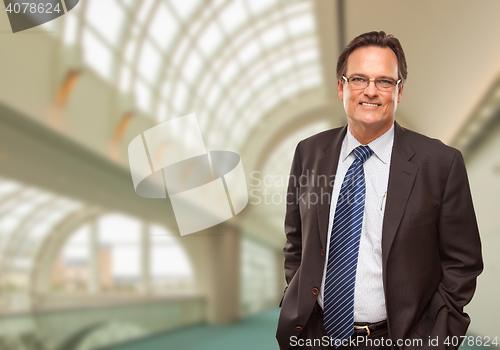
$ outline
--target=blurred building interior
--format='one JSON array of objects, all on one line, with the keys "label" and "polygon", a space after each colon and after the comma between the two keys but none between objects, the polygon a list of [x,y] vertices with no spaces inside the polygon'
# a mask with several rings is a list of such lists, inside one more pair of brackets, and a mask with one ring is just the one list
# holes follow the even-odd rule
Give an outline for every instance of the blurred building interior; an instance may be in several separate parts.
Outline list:
[{"label": "blurred building interior", "polygon": [[[479,280],[475,297],[466,310],[472,318],[469,334],[493,337],[500,335],[496,327],[500,292],[500,223],[495,219],[500,207],[496,201],[500,196],[500,33],[499,0],[471,1],[321,0],[84,0],[59,19],[13,35],[5,11],[0,19],[0,350],[82,350],[122,344],[124,349],[209,349],[195,344],[203,343],[204,326],[228,326],[234,341],[243,333],[247,321],[257,330],[245,347],[228,341],[213,344],[213,349],[278,349],[274,337],[278,304],[285,286],[282,251],[285,240],[283,228],[287,179],[295,146],[303,138],[346,123],[345,112],[337,94],[336,62],[341,50],[353,37],[370,30],[383,30],[399,38],[406,52],[409,74],[395,119],[403,126],[435,138],[461,150],[465,157],[483,244],[485,269]],[[180,237],[170,201],[137,197],[130,176],[127,147],[132,139],[157,124],[195,112],[208,150],[230,150],[242,156],[250,202],[242,212],[228,221],[197,233]],[[140,347],[159,333],[174,336],[152,346]],[[190,145],[180,129],[174,141]],[[191,339],[193,346],[181,345]]]}]

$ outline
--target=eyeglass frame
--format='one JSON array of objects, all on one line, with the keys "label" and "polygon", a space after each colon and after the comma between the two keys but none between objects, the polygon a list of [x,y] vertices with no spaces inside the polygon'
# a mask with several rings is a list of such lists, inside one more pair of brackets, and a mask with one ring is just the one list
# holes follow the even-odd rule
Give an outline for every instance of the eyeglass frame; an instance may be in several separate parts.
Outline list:
[{"label": "eyeglass frame", "polygon": [[[362,76],[358,76],[361,78],[367,79],[368,81],[366,87],[359,90],[364,90],[369,87],[370,82],[374,81],[375,88],[379,91],[384,92],[392,91],[390,90],[381,90],[377,87],[376,80],[381,78],[372,79],[368,79]],[[342,74],[342,78],[349,84],[350,83],[349,80],[353,77],[348,78],[343,75]],[[401,79],[400,79],[396,81],[395,85],[392,85],[396,88],[398,88],[399,83],[403,80]]]}]

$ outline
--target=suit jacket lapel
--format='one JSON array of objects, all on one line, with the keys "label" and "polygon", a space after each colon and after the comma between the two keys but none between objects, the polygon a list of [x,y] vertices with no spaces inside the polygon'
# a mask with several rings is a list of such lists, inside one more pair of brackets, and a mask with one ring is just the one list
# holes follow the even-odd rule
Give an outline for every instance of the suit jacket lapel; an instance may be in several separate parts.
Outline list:
[{"label": "suit jacket lapel", "polygon": [[[347,125],[339,130],[325,147],[323,149],[325,155],[318,160],[317,175],[326,175],[327,178],[326,185],[324,181],[317,185],[319,202],[317,206],[317,214],[319,231],[321,244],[323,249],[326,249],[327,240],[330,209],[334,178],[337,169],[342,143],[347,130]],[[331,199],[327,203],[322,200],[328,196],[322,197],[326,192],[330,195],[327,197]]]},{"label": "suit jacket lapel", "polygon": [[385,213],[383,221],[382,238],[382,258],[384,269],[383,273],[385,281],[387,261],[391,247],[395,237],[407,204],[418,170],[418,166],[409,161],[415,153],[410,144],[405,130],[395,122],[395,129],[394,142],[391,160],[386,203]]}]

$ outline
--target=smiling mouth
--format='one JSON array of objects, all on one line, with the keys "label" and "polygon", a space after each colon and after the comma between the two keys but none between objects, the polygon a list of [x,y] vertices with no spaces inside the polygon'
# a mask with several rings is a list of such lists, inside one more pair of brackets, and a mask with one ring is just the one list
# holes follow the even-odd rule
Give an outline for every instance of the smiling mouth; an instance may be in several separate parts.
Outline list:
[{"label": "smiling mouth", "polygon": [[366,106],[371,106],[376,107],[381,106],[381,104],[371,103],[367,103],[364,102],[360,103],[361,105]]}]

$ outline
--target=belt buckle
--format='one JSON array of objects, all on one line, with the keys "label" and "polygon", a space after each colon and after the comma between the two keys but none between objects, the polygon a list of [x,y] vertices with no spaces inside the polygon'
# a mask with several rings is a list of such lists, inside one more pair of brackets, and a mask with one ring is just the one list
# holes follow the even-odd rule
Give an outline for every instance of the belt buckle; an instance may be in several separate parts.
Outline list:
[{"label": "belt buckle", "polygon": [[369,337],[370,335],[370,330],[368,326],[368,325],[361,326],[355,325],[354,324],[354,328],[357,329],[365,329],[367,333],[367,335],[365,336]]}]

